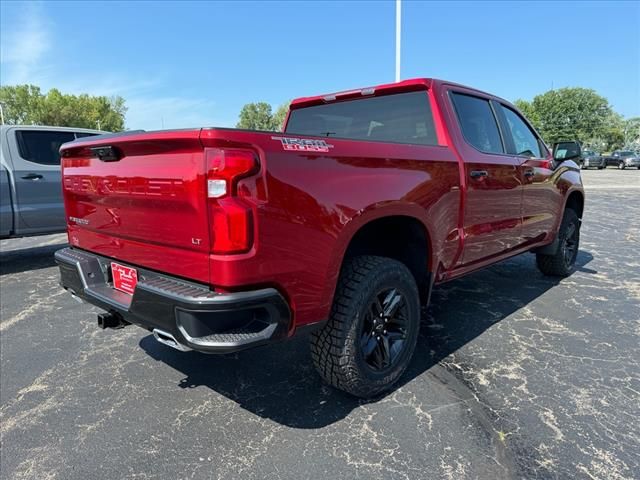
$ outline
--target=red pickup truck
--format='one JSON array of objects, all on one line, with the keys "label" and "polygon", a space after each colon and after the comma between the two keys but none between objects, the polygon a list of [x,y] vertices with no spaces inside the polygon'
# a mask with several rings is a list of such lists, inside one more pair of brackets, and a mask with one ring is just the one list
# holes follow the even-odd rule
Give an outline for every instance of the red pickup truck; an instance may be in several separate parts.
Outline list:
[{"label": "red pickup truck", "polygon": [[576,259],[584,200],[579,167],[572,159],[580,157],[579,145],[564,141],[555,157],[521,113],[508,101],[467,87],[436,79],[417,79],[293,101],[282,133],[219,128],[114,134],[86,138],[62,145],[63,187],[70,247],[56,253],[63,287],[76,296],[107,311],[97,319],[102,328],[136,324],[150,330],[160,342],[181,350],[225,353],[278,341],[310,329],[312,358],[324,381],[353,395],[368,397],[391,387],[407,367],[415,348],[420,320],[420,305],[428,302],[432,287],[523,252],[534,252],[543,274],[565,276],[571,273]]}]

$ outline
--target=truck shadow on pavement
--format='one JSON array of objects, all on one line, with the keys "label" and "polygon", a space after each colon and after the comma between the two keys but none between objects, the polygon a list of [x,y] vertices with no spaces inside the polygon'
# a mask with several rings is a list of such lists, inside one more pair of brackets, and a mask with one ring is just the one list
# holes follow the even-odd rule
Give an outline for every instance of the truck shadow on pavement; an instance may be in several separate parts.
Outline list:
[{"label": "truck shadow on pavement", "polygon": [[[165,363],[185,375],[178,387],[183,388],[206,387],[235,402],[248,411],[286,426],[305,429],[322,428],[342,419],[360,405],[379,401],[382,397],[371,400],[357,399],[328,387],[322,383],[311,362],[307,338],[295,338],[287,342],[225,356],[212,356],[195,352],[181,353],[159,344],[149,334],[140,341],[141,348],[152,358]],[[413,361],[395,388],[411,388],[410,381],[436,367],[443,369],[439,362],[479,336],[489,328],[539,297],[559,283],[558,279],[545,277],[536,270],[534,256],[528,255],[514,258],[464,278],[452,281],[435,289],[429,309],[423,312],[421,332]],[[585,267],[593,258],[591,254],[581,249],[577,261],[577,270],[591,275],[598,272]],[[447,383],[441,374],[432,373],[428,381]]]},{"label": "truck shadow on pavement", "polygon": [[67,245],[65,241],[57,244],[6,251],[0,251],[0,275],[12,274],[47,268],[55,266],[54,253],[60,249]]}]

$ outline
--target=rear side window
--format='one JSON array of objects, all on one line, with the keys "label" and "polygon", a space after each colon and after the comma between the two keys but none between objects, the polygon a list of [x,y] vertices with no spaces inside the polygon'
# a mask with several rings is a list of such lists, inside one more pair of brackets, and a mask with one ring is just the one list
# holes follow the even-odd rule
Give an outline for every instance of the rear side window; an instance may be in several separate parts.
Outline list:
[{"label": "rear side window", "polygon": [[364,98],[291,110],[286,133],[326,137],[413,144],[432,145],[438,144],[431,110],[427,93],[423,91],[414,92],[375,97]]},{"label": "rear side window", "polygon": [[530,128],[516,112],[507,107],[503,106],[502,107],[515,147],[515,154],[538,158],[543,157],[538,139]]},{"label": "rear side window", "polygon": [[496,120],[488,100],[464,94],[456,93],[452,93],[452,98],[459,122],[466,141],[480,151],[488,153],[504,153],[504,149]]},{"label": "rear side window", "polygon": [[62,144],[68,142],[75,140],[75,136],[73,132],[52,131],[24,130],[16,131],[17,142],[20,156],[24,159],[33,162],[45,165],[60,165],[60,160],[59,149]]},{"label": "rear side window", "polygon": [[99,134],[94,133],[84,132],[75,132],[76,139],[77,138],[81,138],[98,135]]}]

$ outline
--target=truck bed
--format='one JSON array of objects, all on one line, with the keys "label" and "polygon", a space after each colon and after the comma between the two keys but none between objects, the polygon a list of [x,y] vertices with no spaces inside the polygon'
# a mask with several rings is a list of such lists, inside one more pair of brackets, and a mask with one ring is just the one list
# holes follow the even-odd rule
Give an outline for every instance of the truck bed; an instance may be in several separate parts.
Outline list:
[{"label": "truck bed", "polygon": [[[458,218],[449,212],[457,212],[460,202],[458,160],[449,149],[433,146],[409,145],[336,139],[330,139],[330,151],[312,151],[327,138],[308,137],[321,143],[290,147],[284,140],[296,137],[279,133],[215,128],[207,129],[150,132],[98,137],[66,144],[63,148],[63,181],[70,245],[136,266],[151,269],[205,284],[218,291],[233,291],[240,288],[274,286],[290,293],[293,307],[303,323],[316,321],[326,317],[339,269],[335,253],[348,247],[344,228],[357,230],[363,223],[387,212],[417,216],[433,226],[435,246],[451,259],[459,246],[457,238]],[[255,153],[260,166],[252,175],[237,182],[237,194],[252,211],[253,242],[246,252],[230,255],[218,255],[211,250],[211,239],[218,227],[208,206],[204,150],[221,148],[250,150]],[[109,146],[120,153],[117,161],[105,161],[96,157],[95,149]],[[374,212],[371,208],[380,198],[382,191],[387,200],[383,209]]]}]

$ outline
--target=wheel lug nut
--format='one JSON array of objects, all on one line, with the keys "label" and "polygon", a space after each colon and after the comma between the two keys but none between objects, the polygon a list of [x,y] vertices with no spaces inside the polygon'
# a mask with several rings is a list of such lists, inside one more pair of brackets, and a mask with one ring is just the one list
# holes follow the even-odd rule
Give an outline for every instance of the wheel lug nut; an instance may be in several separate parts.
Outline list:
[{"label": "wheel lug nut", "polygon": [[387,334],[387,330],[384,330],[383,333],[384,334],[386,335]]}]

